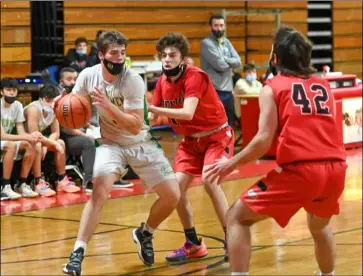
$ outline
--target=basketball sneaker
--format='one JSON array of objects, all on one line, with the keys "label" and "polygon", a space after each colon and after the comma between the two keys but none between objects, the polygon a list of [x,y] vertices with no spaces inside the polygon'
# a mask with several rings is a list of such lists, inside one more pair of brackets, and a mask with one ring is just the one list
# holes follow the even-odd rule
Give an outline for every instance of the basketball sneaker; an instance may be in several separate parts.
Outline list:
[{"label": "basketball sneaker", "polygon": [[115,181],[112,187],[115,188],[124,188],[133,187],[134,185],[134,183],[130,182],[120,179],[116,181]]},{"label": "basketball sneaker", "polygon": [[13,190],[10,184],[6,184],[2,190],[2,194],[3,193],[8,196],[10,200],[16,200],[21,198],[21,195],[13,191]]},{"label": "basketball sneaker", "polygon": [[40,178],[38,182],[35,186],[35,192],[37,192],[40,196],[47,197],[52,196],[56,194],[56,192],[49,187],[49,183],[44,180],[45,179]]},{"label": "basketball sneaker", "polygon": [[152,240],[153,236],[149,233],[146,231],[142,232],[143,226],[144,228],[144,223],[142,223],[140,227],[136,229],[133,230],[133,238],[134,242],[138,245],[138,254],[141,260],[144,264],[148,266],[152,266],[154,263],[154,252]]},{"label": "basketball sneaker", "polygon": [[38,193],[32,190],[30,186],[25,183],[23,183],[21,184],[15,188],[16,192],[20,194],[21,194],[21,196],[25,198],[29,198],[38,197],[39,195]]},{"label": "basketball sneaker", "polygon": [[79,247],[79,248],[72,252],[69,259],[69,263],[65,265],[64,269],[63,267],[63,272],[67,274],[78,276],[82,275],[81,274],[81,265],[84,258],[84,249],[81,247]]},{"label": "basketball sneaker", "polygon": [[80,187],[76,186],[74,182],[70,181],[71,177],[70,179],[66,174],[62,180],[57,182],[57,191],[61,191],[69,193],[79,192],[80,191]]},{"label": "basketball sneaker", "polygon": [[171,252],[166,256],[166,260],[170,262],[177,262],[184,261],[195,258],[202,258],[208,255],[207,247],[204,243],[203,239],[202,238],[199,240],[200,244],[201,245],[196,245],[191,242],[187,239],[183,247],[181,247],[181,248]]}]

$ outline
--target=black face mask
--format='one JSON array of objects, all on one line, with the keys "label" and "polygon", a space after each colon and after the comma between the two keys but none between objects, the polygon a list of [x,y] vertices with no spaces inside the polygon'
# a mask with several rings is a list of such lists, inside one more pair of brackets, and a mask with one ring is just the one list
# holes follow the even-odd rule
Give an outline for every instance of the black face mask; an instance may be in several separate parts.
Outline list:
[{"label": "black face mask", "polygon": [[176,76],[183,70],[184,66],[180,64],[179,65],[172,69],[170,69],[168,70],[163,67],[162,68],[163,73],[168,77],[172,77]]},{"label": "black face mask", "polygon": [[4,96],[4,99],[6,103],[11,104],[15,102],[16,101],[16,97]]},{"label": "black face mask", "polygon": [[71,86],[63,86],[63,87],[65,90],[67,94],[71,93],[74,87],[74,85],[69,85]]},{"label": "black face mask", "polygon": [[109,73],[112,75],[116,75],[120,74],[124,66],[125,62],[121,63],[116,63],[109,61],[106,59],[103,60],[104,65]]},{"label": "black face mask", "polygon": [[224,30],[221,31],[217,30],[219,31],[213,30],[212,29],[212,34],[217,38],[221,38],[224,34]]}]

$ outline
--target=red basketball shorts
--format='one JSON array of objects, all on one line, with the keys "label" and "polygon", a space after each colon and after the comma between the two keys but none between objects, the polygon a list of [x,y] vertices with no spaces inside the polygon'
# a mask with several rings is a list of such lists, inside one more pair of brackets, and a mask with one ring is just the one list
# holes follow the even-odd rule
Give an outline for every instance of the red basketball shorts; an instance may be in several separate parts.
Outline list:
[{"label": "red basketball shorts", "polygon": [[304,208],[307,212],[315,215],[319,217],[327,218],[339,214],[339,199],[344,189],[347,163],[338,161],[325,162],[304,162],[285,165],[270,172],[262,179],[253,185],[245,192],[241,195],[241,199],[244,204],[257,213],[274,218],[281,227],[285,227],[293,215],[298,212],[300,208]]},{"label": "red basketball shorts", "polygon": [[232,157],[234,152],[234,133],[232,128],[229,126],[216,132],[211,135],[199,138],[185,137],[179,145],[176,154],[174,165],[174,171],[186,173],[195,176],[201,176],[204,166],[213,164],[216,160],[221,158],[224,156],[228,158]]}]

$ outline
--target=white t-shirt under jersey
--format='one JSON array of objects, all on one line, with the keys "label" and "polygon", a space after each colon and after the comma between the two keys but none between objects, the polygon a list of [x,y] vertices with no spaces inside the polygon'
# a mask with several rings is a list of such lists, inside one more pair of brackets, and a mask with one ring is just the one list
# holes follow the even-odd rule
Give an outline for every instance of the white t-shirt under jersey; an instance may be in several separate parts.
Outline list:
[{"label": "white t-shirt under jersey", "polygon": [[[111,102],[121,110],[128,109],[144,109],[145,84],[139,74],[126,66],[123,71],[116,80],[111,83],[106,82],[103,78],[102,73],[102,64],[97,65],[84,69],[79,75],[72,93],[79,93],[82,95],[91,94],[96,88],[101,87]],[[97,106],[102,138],[105,138],[122,146],[129,146],[141,142],[149,140],[151,136],[149,133],[149,127],[144,123],[139,134],[134,135],[127,131],[120,129],[109,115],[107,111]]]},{"label": "white t-shirt under jersey", "polygon": [[23,108],[22,104],[18,101],[13,102],[8,109],[4,105],[4,100],[5,99],[1,98],[1,125],[3,126],[5,133],[10,134],[11,134],[17,123],[21,123],[25,121],[25,119],[23,113]]}]

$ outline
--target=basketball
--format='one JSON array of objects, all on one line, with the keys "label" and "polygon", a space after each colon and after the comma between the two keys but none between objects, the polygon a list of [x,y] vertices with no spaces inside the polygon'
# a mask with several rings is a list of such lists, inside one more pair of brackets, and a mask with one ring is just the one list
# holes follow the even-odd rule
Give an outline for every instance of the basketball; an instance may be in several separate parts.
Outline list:
[{"label": "basketball", "polygon": [[62,127],[69,129],[77,129],[85,126],[89,121],[91,117],[92,112],[91,110],[91,106],[88,100],[80,96],[71,93],[61,98],[57,104],[55,112],[57,119]]}]

